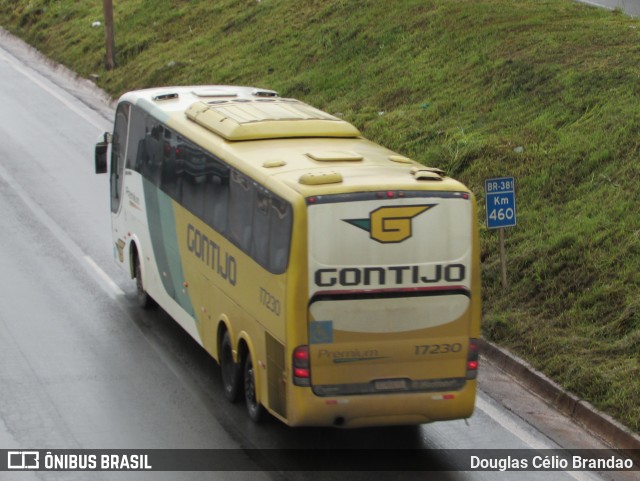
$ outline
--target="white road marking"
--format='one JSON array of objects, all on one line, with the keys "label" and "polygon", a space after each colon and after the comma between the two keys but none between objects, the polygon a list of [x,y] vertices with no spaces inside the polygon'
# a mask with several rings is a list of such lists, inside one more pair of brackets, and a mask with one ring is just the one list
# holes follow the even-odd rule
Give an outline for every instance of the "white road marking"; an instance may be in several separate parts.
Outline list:
[{"label": "white road marking", "polygon": [[[558,445],[554,444],[550,441],[546,442],[542,439],[532,435],[518,423],[509,417],[506,413],[501,411],[480,396],[476,397],[476,408],[483,412],[508,432],[514,435],[528,446],[537,450],[541,450],[562,449]],[[567,475],[573,478],[577,481],[591,481],[603,479],[591,473],[576,471],[564,471]]]},{"label": "white road marking", "polygon": [[32,200],[26,191],[0,163],[0,176],[13,190],[34,215],[53,235],[66,249],[74,258],[76,258],[88,273],[107,293],[110,297],[115,298],[120,296],[124,296],[124,293],[116,283],[87,255],[84,252],[69,236],[36,202]]},{"label": "white road marking", "polygon": [[84,260],[102,282],[104,287],[106,287],[108,292],[116,296],[124,296],[125,294],[115,282],[103,271],[91,257],[85,255],[83,258]]}]

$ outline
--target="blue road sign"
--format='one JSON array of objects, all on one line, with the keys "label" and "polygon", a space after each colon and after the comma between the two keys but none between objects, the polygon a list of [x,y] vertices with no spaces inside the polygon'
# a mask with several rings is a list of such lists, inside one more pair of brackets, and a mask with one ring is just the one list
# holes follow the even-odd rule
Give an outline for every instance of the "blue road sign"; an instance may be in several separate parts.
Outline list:
[{"label": "blue road sign", "polygon": [[487,227],[492,229],[516,226],[515,182],[513,177],[505,177],[503,178],[489,179],[485,180]]}]

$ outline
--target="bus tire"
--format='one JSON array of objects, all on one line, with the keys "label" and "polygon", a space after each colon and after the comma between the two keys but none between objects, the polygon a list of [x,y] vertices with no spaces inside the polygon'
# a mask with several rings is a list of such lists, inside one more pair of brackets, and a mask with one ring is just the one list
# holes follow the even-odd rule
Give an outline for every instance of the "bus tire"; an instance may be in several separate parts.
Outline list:
[{"label": "bus tire", "polygon": [[240,396],[242,381],[242,371],[240,365],[233,360],[233,356],[231,339],[227,330],[222,339],[220,346],[220,362],[222,383],[225,397],[232,403],[237,402]]},{"label": "bus tire", "polygon": [[244,388],[247,411],[250,419],[256,423],[260,422],[264,414],[264,408],[257,399],[255,381],[255,377],[254,368],[250,352],[247,352],[246,358],[244,364]]},{"label": "bus tire", "polygon": [[136,252],[135,259],[135,269],[136,291],[136,296],[138,305],[143,308],[146,309],[153,307],[154,303],[153,299],[149,295],[145,289],[143,281],[142,271],[140,262],[139,257]]}]

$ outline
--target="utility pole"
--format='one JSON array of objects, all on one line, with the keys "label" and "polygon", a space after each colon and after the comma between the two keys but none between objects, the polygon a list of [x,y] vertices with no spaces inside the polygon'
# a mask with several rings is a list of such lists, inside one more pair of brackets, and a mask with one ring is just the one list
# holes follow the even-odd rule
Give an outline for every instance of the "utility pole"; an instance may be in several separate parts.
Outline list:
[{"label": "utility pole", "polygon": [[103,0],[103,4],[105,27],[105,43],[106,47],[105,64],[105,68],[108,70],[112,70],[115,66],[115,48],[114,31],[113,8],[112,0]]}]

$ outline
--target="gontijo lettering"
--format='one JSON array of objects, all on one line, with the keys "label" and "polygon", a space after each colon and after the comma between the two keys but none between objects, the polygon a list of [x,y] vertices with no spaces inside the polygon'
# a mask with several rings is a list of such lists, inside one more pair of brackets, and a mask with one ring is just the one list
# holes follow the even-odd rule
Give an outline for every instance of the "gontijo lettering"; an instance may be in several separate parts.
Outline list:
[{"label": "gontijo lettering", "polygon": [[338,285],[343,287],[370,286],[382,286],[393,285],[397,286],[409,284],[413,285],[432,284],[442,282],[462,282],[466,276],[466,267],[462,264],[453,264],[439,265],[423,266],[418,265],[408,266],[366,267],[362,268],[353,267],[340,269],[330,268],[318,269],[315,273],[315,284],[320,287],[330,287]]},{"label": "gontijo lettering", "polygon": [[235,258],[226,252],[222,253],[220,246],[191,224],[187,226],[187,244],[188,250],[209,267],[221,277],[229,282],[232,286],[236,286],[236,281],[237,267]]}]

